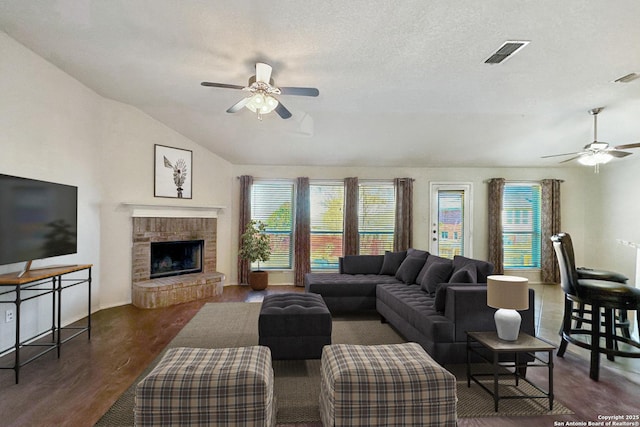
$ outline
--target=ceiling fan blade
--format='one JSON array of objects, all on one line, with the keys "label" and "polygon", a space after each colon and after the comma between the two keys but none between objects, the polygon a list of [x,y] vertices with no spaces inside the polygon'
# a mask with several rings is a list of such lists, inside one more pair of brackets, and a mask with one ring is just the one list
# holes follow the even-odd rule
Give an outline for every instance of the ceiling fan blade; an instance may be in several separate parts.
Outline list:
[{"label": "ceiling fan blade", "polygon": [[315,97],[319,95],[319,91],[317,88],[299,87],[279,87],[281,94],[287,95],[310,96]]},{"label": "ceiling fan blade", "polygon": [[280,102],[278,102],[278,106],[275,108],[275,112],[283,119],[287,119],[291,117],[292,117],[292,115],[290,111]]},{"label": "ceiling fan blade", "polygon": [[581,153],[580,154],[571,158],[564,160],[558,163],[566,163],[572,161],[581,157],[584,154],[586,153]]},{"label": "ceiling fan blade", "polygon": [[615,146],[614,149],[619,150],[629,149],[636,148],[640,148],[640,142],[636,143],[634,143],[621,145]]},{"label": "ceiling fan blade", "polygon": [[584,153],[575,152],[571,152],[573,153],[566,153],[562,154],[550,155],[543,156],[540,158],[548,158],[564,156],[571,155],[582,154]]},{"label": "ceiling fan blade", "polygon": [[232,106],[226,110],[228,114],[229,113],[233,113],[237,112],[243,108],[251,99],[251,97],[245,97]]},{"label": "ceiling fan blade", "polygon": [[617,158],[622,158],[632,154],[631,152],[628,152],[616,150],[607,150],[607,153]]},{"label": "ceiling fan blade", "polygon": [[258,62],[256,65],[256,81],[264,82],[265,83],[270,84],[272,71],[272,67],[265,63]]},{"label": "ceiling fan blade", "polygon": [[201,84],[202,86],[215,87],[223,88],[236,89],[244,89],[244,86],[235,85],[229,84],[218,83],[206,82],[202,82]]}]

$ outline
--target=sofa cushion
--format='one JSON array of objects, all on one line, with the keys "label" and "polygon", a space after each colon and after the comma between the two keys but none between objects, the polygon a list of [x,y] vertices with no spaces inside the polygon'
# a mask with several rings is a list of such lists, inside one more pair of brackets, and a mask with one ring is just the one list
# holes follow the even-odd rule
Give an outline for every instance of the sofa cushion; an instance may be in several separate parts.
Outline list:
[{"label": "sofa cushion", "polygon": [[418,275],[425,263],[425,259],[421,257],[415,256],[407,256],[402,263],[398,269],[395,275],[396,279],[400,280],[406,284],[411,284],[415,283]]},{"label": "sofa cushion", "polygon": [[479,260],[468,258],[462,256],[456,255],[453,260],[454,272],[468,264],[472,264],[475,265],[477,273],[477,283],[487,283],[487,277],[492,274],[494,269],[494,265],[486,261]]},{"label": "sofa cushion", "polygon": [[426,292],[422,291],[419,286],[406,286],[399,284],[382,284],[376,289],[377,295],[377,299],[383,303],[404,319],[408,323],[431,341],[440,343],[454,341],[454,327],[453,323],[435,310],[434,305],[434,298],[429,296]]},{"label": "sofa cushion", "polygon": [[449,282],[456,283],[477,283],[477,269],[475,265],[471,263],[469,263],[455,271],[454,271],[449,280]]},{"label": "sofa cushion", "polygon": [[348,255],[341,258],[340,262],[341,268],[341,273],[348,274],[379,274],[381,270],[384,257],[383,255]]},{"label": "sofa cushion", "polygon": [[386,275],[395,276],[398,269],[404,260],[406,256],[406,251],[390,252],[392,251],[385,251],[383,263],[379,274]]},{"label": "sofa cushion", "polygon": [[434,262],[429,265],[425,274],[420,284],[422,290],[430,294],[432,297],[435,296],[436,289],[438,284],[448,282],[453,269],[452,263],[442,262]]}]

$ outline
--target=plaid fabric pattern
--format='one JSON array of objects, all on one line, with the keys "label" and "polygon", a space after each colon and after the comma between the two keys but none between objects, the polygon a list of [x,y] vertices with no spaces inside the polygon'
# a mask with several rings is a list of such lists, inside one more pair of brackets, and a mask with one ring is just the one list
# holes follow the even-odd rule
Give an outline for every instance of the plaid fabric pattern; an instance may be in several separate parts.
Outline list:
[{"label": "plaid fabric pattern", "polygon": [[455,376],[439,365],[416,343],[368,346],[341,344],[326,346],[323,351],[321,366],[320,414],[324,426],[372,426],[400,427],[413,426],[452,427],[456,426],[456,409],[457,401]]},{"label": "plaid fabric pattern", "polygon": [[169,350],[155,368],[136,387],[134,415],[136,426],[275,426],[276,408],[273,393],[273,373],[270,350],[262,345],[254,347],[214,349],[176,348]]}]

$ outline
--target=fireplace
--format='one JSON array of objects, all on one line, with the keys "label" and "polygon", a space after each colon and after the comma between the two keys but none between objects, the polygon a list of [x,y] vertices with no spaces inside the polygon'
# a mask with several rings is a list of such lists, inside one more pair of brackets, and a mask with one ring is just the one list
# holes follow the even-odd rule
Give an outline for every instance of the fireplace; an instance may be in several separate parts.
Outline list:
[{"label": "fireplace", "polygon": [[150,265],[150,278],[155,278],[202,272],[202,259],[204,240],[191,240],[187,241],[151,242],[150,249],[151,254]]},{"label": "fireplace", "polygon": [[132,279],[132,304],[140,308],[159,308],[211,297],[222,293],[225,275],[216,271],[216,250],[217,218],[152,216],[133,216]]}]

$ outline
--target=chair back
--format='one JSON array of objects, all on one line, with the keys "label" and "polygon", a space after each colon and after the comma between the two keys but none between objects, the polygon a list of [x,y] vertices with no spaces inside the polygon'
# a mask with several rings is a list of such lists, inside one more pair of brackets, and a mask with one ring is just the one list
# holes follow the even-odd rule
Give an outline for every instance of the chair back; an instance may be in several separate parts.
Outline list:
[{"label": "chair back", "polygon": [[567,233],[559,233],[551,237],[558,262],[560,271],[561,287],[565,293],[576,296],[578,288],[578,276],[575,264],[575,260],[573,247],[570,235]]}]

